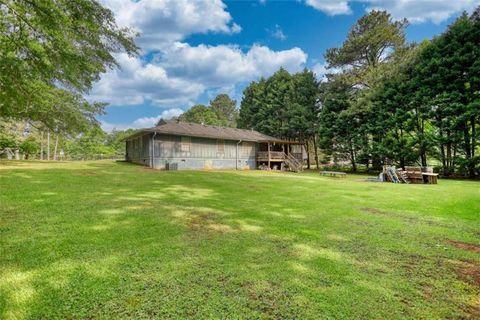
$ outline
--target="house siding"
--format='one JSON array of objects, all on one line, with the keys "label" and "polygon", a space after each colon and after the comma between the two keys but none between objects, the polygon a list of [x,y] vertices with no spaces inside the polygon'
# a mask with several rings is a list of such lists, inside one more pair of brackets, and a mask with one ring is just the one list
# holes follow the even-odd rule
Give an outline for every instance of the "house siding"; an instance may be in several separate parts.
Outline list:
[{"label": "house siding", "polygon": [[[236,150],[238,141],[230,140],[223,140],[195,137],[185,137],[172,135],[156,134],[154,141],[154,151],[153,168],[158,169],[169,169],[180,170],[195,169],[199,170],[218,169],[256,169],[256,153],[258,148],[258,144],[253,142],[243,142],[238,145],[238,156],[236,156]],[[152,166],[151,154],[152,142],[152,134],[148,134],[127,141],[127,156],[125,160],[149,166]],[[223,146],[218,146],[223,143]]]},{"label": "house siding", "polygon": [[150,165],[151,145],[151,140],[150,135],[143,135],[130,140],[126,140],[126,161],[127,161],[144,165]]}]

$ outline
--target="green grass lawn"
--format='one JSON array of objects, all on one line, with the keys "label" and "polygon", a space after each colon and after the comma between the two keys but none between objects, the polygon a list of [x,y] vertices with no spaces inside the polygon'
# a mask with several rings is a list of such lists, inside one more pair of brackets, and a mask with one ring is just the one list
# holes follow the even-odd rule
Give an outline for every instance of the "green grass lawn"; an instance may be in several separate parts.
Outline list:
[{"label": "green grass lawn", "polygon": [[179,318],[280,319],[404,319],[476,318],[480,315],[480,182],[440,180],[438,185],[401,185],[364,182],[361,176],[349,175],[347,179],[320,177],[313,173],[297,174],[255,171],[233,172],[162,172],[124,163],[99,162],[49,163],[29,162],[0,162],[0,319]]}]

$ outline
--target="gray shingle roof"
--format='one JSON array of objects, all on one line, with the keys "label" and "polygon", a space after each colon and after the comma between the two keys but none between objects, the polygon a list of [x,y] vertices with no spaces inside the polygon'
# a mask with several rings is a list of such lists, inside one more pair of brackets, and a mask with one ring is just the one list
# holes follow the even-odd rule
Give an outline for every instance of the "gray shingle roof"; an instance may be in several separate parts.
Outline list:
[{"label": "gray shingle roof", "polygon": [[296,143],[292,141],[286,141],[263,134],[257,131],[208,125],[171,120],[170,121],[160,120],[157,126],[151,128],[143,129],[137,133],[125,139],[127,140],[143,134],[141,133],[158,132],[156,133],[184,136],[200,137],[216,139],[231,140],[239,141],[264,142],[270,141],[271,142]]}]

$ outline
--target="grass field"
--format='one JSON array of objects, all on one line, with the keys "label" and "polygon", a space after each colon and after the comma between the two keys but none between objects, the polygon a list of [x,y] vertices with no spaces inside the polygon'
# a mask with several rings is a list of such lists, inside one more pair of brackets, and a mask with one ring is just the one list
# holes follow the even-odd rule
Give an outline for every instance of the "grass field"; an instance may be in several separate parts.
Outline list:
[{"label": "grass field", "polygon": [[313,173],[295,174],[256,171],[244,172],[160,172],[124,163],[99,162],[50,163],[28,162],[0,162],[0,319],[178,318],[279,319],[403,319],[477,318],[480,314],[480,182],[440,180],[438,185],[400,185],[363,182],[360,176],[349,175],[347,179],[320,177]]}]

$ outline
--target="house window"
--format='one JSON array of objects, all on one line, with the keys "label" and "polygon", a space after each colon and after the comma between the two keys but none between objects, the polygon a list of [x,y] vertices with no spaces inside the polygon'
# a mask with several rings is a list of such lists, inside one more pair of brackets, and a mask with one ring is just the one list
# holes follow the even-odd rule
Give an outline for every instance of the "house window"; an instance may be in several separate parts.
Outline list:
[{"label": "house window", "polygon": [[220,153],[224,153],[225,149],[225,144],[224,140],[217,140],[217,152]]},{"label": "house window", "polygon": [[183,152],[189,152],[191,147],[191,138],[189,137],[181,137],[180,151],[181,150]]},{"label": "house window", "polygon": [[252,155],[253,151],[253,144],[249,142],[243,142],[242,145],[242,156],[244,157],[248,157]]}]

